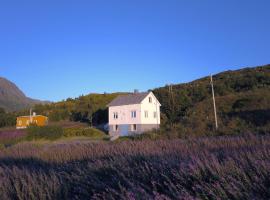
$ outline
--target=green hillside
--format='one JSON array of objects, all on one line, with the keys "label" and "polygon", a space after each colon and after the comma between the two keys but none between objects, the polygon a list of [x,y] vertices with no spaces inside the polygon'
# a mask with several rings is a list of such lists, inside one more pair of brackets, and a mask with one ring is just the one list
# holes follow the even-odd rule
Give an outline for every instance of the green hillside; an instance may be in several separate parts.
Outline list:
[{"label": "green hillside", "polygon": [[[235,71],[227,71],[213,76],[216,96],[216,100],[219,126],[219,132],[223,133],[232,134],[241,132],[264,132],[269,131],[270,127],[270,65],[266,65],[261,67],[251,68],[247,68]],[[209,76],[186,84],[178,84],[172,86],[172,92],[169,92],[169,86],[155,89],[154,91],[162,105],[163,121],[164,127],[176,129],[183,134],[195,134],[197,135],[211,133],[214,129],[214,115]]]},{"label": "green hillside", "polygon": [[[188,135],[223,134],[234,134],[246,132],[267,132],[270,128],[270,65],[252,68],[247,68],[235,71],[227,71],[213,76],[218,116],[219,129],[216,133],[214,126],[214,119],[213,108],[210,84],[210,78],[206,77],[189,83],[172,85],[172,92],[169,92],[169,86],[162,87],[152,90],[162,105],[161,109],[162,113],[162,130],[173,133],[183,135]],[[33,108],[35,112],[49,116],[50,121],[56,121],[65,120],[85,122],[97,126],[107,123],[108,117],[106,105],[116,97],[124,93],[114,93],[110,94],[91,94],[72,99],[70,98],[64,101],[43,105],[37,105]],[[27,111],[16,114],[20,114],[29,113]]]}]

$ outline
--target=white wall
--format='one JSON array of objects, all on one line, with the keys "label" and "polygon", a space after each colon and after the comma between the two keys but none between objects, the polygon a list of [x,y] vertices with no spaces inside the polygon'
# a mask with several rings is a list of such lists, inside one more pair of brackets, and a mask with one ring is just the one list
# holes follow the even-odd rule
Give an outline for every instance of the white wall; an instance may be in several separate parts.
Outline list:
[{"label": "white wall", "polygon": [[[131,105],[115,106],[109,107],[109,125],[110,125],[119,124],[117,125],[126,124],[140,124],[141,122],[141,108],[140,110],[141,105],[139,104],[133,104],[135,105]],[[136,118],[132,118],[131,116],[131,112],[133,111],[136,111]],[[118,119],[114,119],[114,112],[118,112]]]},{"label": "white wall", "polygon": [[[160,105],[159,103],[153,94],[154,93],[149,93],[149,95],[142,101],[141,108],[141,124],[160,124]],[[145,111],[148,111],[148,116],[146,119],[145,115]],[[154,118],[154,112],[157,112],[157,118]],[[149,97],[153,98],[152,99],[152,103],[149,102]]]}]

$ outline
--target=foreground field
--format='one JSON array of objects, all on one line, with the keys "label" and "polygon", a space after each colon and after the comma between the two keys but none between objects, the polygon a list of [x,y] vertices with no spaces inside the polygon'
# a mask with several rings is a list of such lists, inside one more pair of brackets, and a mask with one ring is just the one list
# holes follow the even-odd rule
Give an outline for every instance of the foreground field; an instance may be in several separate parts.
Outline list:
[{"label": "foreground field", "polygon": [[185,140],[159,140],[155,141],[145,140],[141,141],[101,142],[76,141],[47,143],[43,145],[31,143],[22,143],[0,150],[0,199],[125,199],[246,199],[270,199],[270,136],[245,136],[205,138]]}]

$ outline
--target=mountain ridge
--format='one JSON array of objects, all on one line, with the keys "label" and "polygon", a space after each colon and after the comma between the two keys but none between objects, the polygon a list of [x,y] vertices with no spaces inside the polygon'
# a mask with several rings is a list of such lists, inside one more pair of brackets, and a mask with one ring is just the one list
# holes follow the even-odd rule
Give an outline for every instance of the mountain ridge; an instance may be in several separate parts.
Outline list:
[{"label": "mountain ridge", "polygon": [[35,105],[36,104],[40,104],[47,103],[47,101],[43,101],[30,98],[26,96],[23,92],[17,85],[6,78],[2,77],[0,77],[0,107],[4,109],[8,112],[18,111],[20,110],[27,109]]}]

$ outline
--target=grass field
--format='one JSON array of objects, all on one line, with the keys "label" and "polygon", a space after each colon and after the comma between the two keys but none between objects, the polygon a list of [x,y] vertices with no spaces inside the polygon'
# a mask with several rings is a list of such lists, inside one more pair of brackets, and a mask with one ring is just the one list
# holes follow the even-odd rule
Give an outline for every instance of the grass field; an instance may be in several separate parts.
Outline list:
[{"label": "grass field", "polygon": [[23,142],[7,148],[0,148],[0,199],[270,199],[270,136],[247,135],[245,136],[209,137],[183,140],[179,139],[169,140],[144,140],[115,142],[83,140],[77,139],[66,141],[61,140],[37,144],[33,142]]}]

